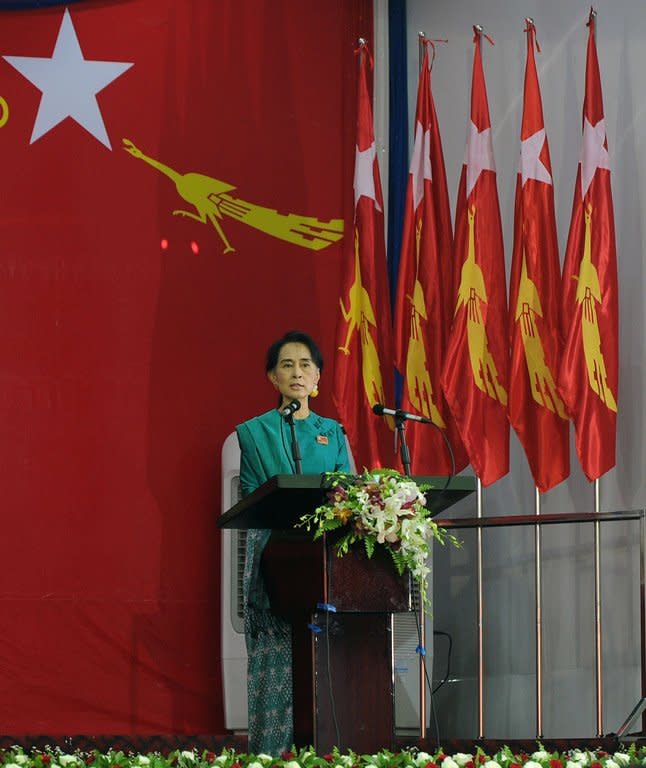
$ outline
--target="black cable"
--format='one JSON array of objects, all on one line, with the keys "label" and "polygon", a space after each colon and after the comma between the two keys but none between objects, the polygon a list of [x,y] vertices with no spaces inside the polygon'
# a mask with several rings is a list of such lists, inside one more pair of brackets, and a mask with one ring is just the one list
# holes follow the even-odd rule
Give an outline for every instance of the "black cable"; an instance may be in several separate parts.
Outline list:
[{"label": "black cable", "polygon": [[[447,477],[444,485],[440,490],[434,500],[435,502],[435,506],[438,506],[444,495],[452,479],[456,473],[455,457],[449,440],[444,430],[433,422],[430,424],[437,429],[443,437],[451,462],[451,472]],[[440,511],[436,512],[431,512],[431,518]]]},{"label": "black cable", "polygon": [[[337,747],[341,750],[341,743],[340,730],[337,717],[330,662],[331,657],[330,650],[330,621],[330,611],[328,607],[326,610],[326,624],[325,628],[326,640],[327,669],[328,687],[332,717],[335,730]],[[331,580],[332,568],[326,567],[327,589],[326,594],[331,596]],[[330,555],[329,550],[326,553],[326,557]],[[327,541],[325,545],[327,548]]]},{"label": "black cable", "polygon": [[440,683],[436,687],[433,691],[433,695],[435,693],[448,681],[450,673],[450,668],[452,649],[452,638],[450,634],[444,631],[434,630],[434,635],[443,636],[448,638],[449,645],[447,655],[447,660],[446,673],[444,677]]},{"label": "black cable", "polygon": [[[422,645],[422,638],[421,627],[419,619],[419,602],[421,595],[418,590],[413,590],[414,612],[418,637],[418,646],[422,660],[422,665],[424,676],[430,699],[430,708],[434,715],[434,720],[436,728],[436,733],[437,745],[440,746],[440,737],[439,726],[433,702],[433,692],[431,680],[430,680],[426,663],[426,650]],[[420,713],[420,717],[426,717],[426,713]]]},{"label": "black cable", "polygon": [[339,749],[341,749],[341,742],[340,731],[336,711],[335,699],[333,690],[331,670],[330,659],[329,618],[329,609],[326,613],[326,629],[325,627],[326,641],[327,667],[328,686],[332,716],[336,737],[336,742]]}]

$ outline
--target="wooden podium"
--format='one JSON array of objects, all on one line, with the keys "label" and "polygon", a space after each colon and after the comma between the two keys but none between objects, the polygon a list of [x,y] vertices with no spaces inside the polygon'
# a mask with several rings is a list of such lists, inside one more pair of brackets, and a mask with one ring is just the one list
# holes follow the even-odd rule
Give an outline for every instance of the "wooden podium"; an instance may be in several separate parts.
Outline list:
[{"label": "wooden podium", "polygon": [[[372,753],[384,748],[394,748],[394,717],[392,613],[412,610],[408,577],[398,577],[388,552],[378,547],[370,560],[361,546],[341,559],[334,552],[334,537],[329,534],[314,542],[311,533],[293,527],[300,517],[324,502],[320,475],[280,475],[274,477],[225,513],[218,522],[220,528],[271,528],[273,533],[263,555],[262,568],[273,611],[292,622],[294,729],[294,741],[299,746],[313,745],[319,754],[329,753],[334,745],[360,753]],[[429,507],[434,515],[474,490],[474,478],[453,477],[447,488],[441,491],[447,478],[416,478],[417,482],[436,486],[427,495]]]}]

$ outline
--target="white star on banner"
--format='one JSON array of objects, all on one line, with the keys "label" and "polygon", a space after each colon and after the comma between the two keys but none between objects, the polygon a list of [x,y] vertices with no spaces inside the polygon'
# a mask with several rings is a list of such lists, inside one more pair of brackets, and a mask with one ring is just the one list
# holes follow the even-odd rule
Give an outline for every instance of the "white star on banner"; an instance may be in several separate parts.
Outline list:
[{"label": "white star on banner", "polygon": [[371,144],[367,149],[362,151],[356,145],[355,156],[354,195],[355,210],[359,199],[362,195],[372,199],[375,203],[375,207],[381,211],[381,208],[376,198],[376,194],[374,176],[374,165],[376,154],[375,140]]},{"label": "white star on banner", "polygon": [[491,137],[491,127],[487,128],[480,132],[471,120],[464,161],[467,166],[467,185],[466,196],[469,196],[480,175],[483,170],[489,170],[495,172],[495,165]]},{"label": "white star on banner", "polygon": [[42,94],[30,142],[34,142],[69,116],[107,147],[111,147],[101,112],[95,95],[131,67],[133,63],[88,60],[84,59],[69,11],[66,9],[61,23],[52,58],[13,56],[3,56],[5,60],[40,90]]},{"label": "white star on banner", "polygon": [[413,210],[416,210],[424,195],[424,179],[432,180],[432,171],[430,159],[430,129],[423,131],[421,123],[417,121],[416,126],[413,151],[411,161],[410,172],[413,177]]},{"label": "white star on banner", "polygon": [[543,128],[521,142],[521,148],[520,169],[522,177],[522,185],[523,187],[528,179],[532,179],[544,182],[550,185],[553,183],[552,178],[548,170],[539,157],[546,139],[545,129]]},{"label": "white star on banner", "polygon": [[603,117],[594,127],[585,116],[584,120],[581,159],[581,175],[582,197],[586,194],[598,167],[610,170],[610,165],[608,151],[604,146],[606,138],[605,121]]}]

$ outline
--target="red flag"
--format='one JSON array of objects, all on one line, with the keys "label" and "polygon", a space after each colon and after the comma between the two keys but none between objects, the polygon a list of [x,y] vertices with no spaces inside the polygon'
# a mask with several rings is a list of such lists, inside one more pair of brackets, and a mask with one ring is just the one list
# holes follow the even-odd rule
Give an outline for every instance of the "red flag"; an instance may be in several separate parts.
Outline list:
[{"label": "red flag", "polygon": [[589,31],[587,54],[585,96],[583,110],[583,138],[562,280],[562,318],[566,342],[559,377],[559,389],[575,425],[577,453],[585,475],[590,481],[598,478],[615,465],[615,454],[618,378],[618,287],[614,221],[609,162],[600,77],[595,40],[595,12],[591,11],[588,23]]},{"label": "red flag", "polygon": [[481,55],[481,30],[475,27],[475,45],[471,100],[471,116],[464,163],[458,189],[454,249],[454,279],[455,291],[454,314],[442,375],[442,385],[474,470],[485,486],[491,484],[509,471],[509,427],[507,417],[507,392],[508,352],[506,291],[502,232],[491,135],[491,127]]},{"label": "red flag", "polygon": [[[415,411],[429,418],[446,432],[454,454],[456,472],[465,467],[468,461],[456,427],[441,390],[440,378],[452,313],[452,237],[449,200],[440,134],[431,90],[429,54],[427,41],[418,87],[413,151],[408,182],[399,271],[395,323],[396,363],[404,378],[402,408]],[[414,467],[418,474],[449,474],[452,470],[452,463],[441,433],[425,425],[411,422],[408,426],[408,440]]]},{"label": "red flag", "polygon": [[367,45],[362,44],[359,49],[359,71],[356,150],[354,184],[355,209],[353,238],[347,238],[353,252],[347,252],[340,299],[340,316],[336,332],[337,346],[335,365],[334,403],[347,432],[357,466],[376,467],[393,464],[392,420],[375,417],[371,409],[376,403],[392,403],[393,382],[391,363],[393,359],[391,323],[386,266],[382,192],[376,153],[371,104],[367,81],[367,69],[372,63]]},{"label": "red flag", "polygon": [[528,20],[524,102],[521,135],[521,157],[516,189],[513,249],[509,310],[511,353],[510,369],[509,418],[525,450],[536,487],[545,492],[569,476],[569,423],[563,402],[555,387],[562,346],[559,322],[560,269],[554,205],[554,190],[548,143],[544,125],[541,96],[534,55],[535,27]]}]

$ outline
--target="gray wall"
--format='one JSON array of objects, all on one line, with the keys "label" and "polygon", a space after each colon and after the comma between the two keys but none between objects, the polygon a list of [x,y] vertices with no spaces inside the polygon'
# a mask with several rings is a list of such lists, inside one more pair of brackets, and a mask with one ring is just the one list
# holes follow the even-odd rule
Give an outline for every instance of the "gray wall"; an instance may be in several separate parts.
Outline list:
[{"label": "gray wall", "polygon": [[[537,59],[553,167],[558,232],[562,258],[567,236],[580,143],[589,3],[578,0],[407,0],[409,67],[409,110],[412,122],[417,84],[417,31],[450,40],[439,47],[432,77],[453,207],[466,139],[472,60],[472,24],[481,23],[497,45],[482,44],[491,115],[508,275],[511,257],[514,194],[518,156],[525,54],[524,16],[533,16],[542,52]],[[646,506],[646,483],[642,469],[644,449],[644,237],[646,174],[646,116],[643,73],[646,69],[646,4],[641,0],[598,1],[598,45],[613,182],[620,286],[620,380],[616,468],[601,480],[601,509],[633,509]],[[543,532],[544,688],[544,733],[546,737],[595,735],[594,661],[593,526],[547,526]],[[534,529],[515,528],[485,531],[485,735],[491,737],[518,738],[535,736]],[[601,526],[602,565],[604,696],[604,733],[615,731],[639,698],[639,569],[638,524],[617,522]],[[434,628],[449,632],[454,640],[450,682],[437,693],[436,702],[441,738],[477,736],[476,691],[475,535],[467,532],[463,550],[435,552]],[[510,474],[484,492],[485,515],[532,513],[535,489],[521,448],[512,431]],[[593,489],[581,473],[572,442],[572,477],[542,498],[543,513],[593,510]],[[435,676],[443,676],[446,644],[436,640]],[[456,514],[474,514],[474,502],[463,503]]]}]

